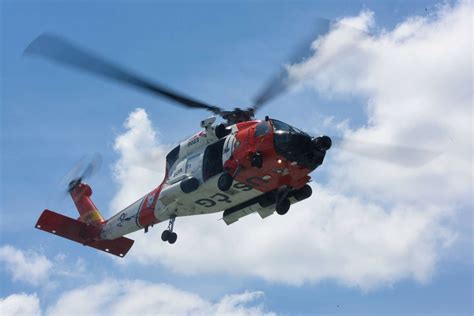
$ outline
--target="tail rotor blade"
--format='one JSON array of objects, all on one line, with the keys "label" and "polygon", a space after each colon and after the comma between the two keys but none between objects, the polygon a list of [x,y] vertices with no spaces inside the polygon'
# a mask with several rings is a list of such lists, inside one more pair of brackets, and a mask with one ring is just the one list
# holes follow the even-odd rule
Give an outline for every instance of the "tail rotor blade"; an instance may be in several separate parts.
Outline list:
[{"label": "tail rotor blade", "polygon": [[59,187],[61,191],[65,190],[63,194],[67,194],[67,190],[64,189],[68,187],[68,186],[70,182],[76,179],[80,178],[80,176],[87,167],[87,156],[83,156],[80,160],[77,161],[65,175],[61,180],[59,183]]},{"label": "tail rotor blade", "polygon": [[100,169],[102,161],[102,157],[99,153],[95,153],[92,155],[87,155],[82,157],[67,173],[62,179],[59,184],[60,186],[60,191],[64,193],[60,194],[65,197],[69,192],[71,183],[78,184],[85,180],[90,178],[96,174],[97,174]]},{"label": "tail rotor blade", "polygon": [[102,158],[100,154],[96,153],[94,153],[86,167],[80,176],[80,179],[83,180],[89,178],[98,172],[100,169],[102,162]]}]

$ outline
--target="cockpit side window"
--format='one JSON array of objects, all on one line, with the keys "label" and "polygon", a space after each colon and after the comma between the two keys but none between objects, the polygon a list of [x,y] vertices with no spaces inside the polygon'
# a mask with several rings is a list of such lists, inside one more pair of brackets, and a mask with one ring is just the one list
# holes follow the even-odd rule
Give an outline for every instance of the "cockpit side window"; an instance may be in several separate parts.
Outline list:
[{"label": "cockpit side window", "polygon": [[262,121],[256,125],[255,132],[255,137],[258,137],[263,136],[270,132],[270,129],[269,125],[267,121]]},{"label": "cockpit side window", "polygon": [[291,126],[283,122],[276,120],[272,120],[273,126],[275,131],[281,131],[290,132],[291,130]]},{"label": "cockpit side window", "polygon": [[273,119],[272,118],[272,122],[274,130],[277,131],[289,132],[290,133],[307,135],[307,134],[299,129],[292,126],[281,121],[280,121]]},{"label": "cockpit side window", "polygon": [[180,147],[179,145],[176,147],[167,154],[166,159],[166,168],[169,169],[177,160],[179,156]]}]

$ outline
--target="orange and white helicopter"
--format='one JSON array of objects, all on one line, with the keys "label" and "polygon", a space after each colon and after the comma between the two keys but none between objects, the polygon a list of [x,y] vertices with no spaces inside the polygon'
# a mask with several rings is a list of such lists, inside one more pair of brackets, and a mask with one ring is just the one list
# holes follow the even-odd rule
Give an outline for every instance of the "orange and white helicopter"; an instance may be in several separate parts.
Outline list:
[{"label": "orange and white helicopter", "polygon": [[95,166],[94,162],[86,166],[68,182],[68,191],[80,214],[79,219],[73,219],[49,210],[44,210],[36,224],[36,228],[118,256],[123,257],[133,245],[133,240],[123,236],[141,229],[147,232],[149,228],[160,222],[169,221],[168,227],[161,235],[162,240],[172,244],[176,242],[177,234],[173,231],[176,217],[223,212],[223,221],[229,225],[250,214],[257,213],[264,218],[276,212],[281,215],[286,214],[292,204],[311,197],[312,189],[308,184],[311,172],[321,165],[332,142],[328,136],[313,137],[297,128],[278,120],[267,117],[263,120],[254,120],[254,114],[264,104],[284,90],[280,74],[266,85],[251,107],[244,109],[238,108],[228,111],[193,99],[145,79],[119,66],[86,51],[55,35],[42,34],[26,48],[25,53],[39,56],[135,87],[169,99],[188,108],[205,109],[223,118],[224,123],[215,124],[215,115],[202,121],[200,132],[182,142],[167,154],[166,161],[166,171],[164,181],[150,192],[110,218],[105,220],[91,199],[92,189],[83,180],[92,173]]}]

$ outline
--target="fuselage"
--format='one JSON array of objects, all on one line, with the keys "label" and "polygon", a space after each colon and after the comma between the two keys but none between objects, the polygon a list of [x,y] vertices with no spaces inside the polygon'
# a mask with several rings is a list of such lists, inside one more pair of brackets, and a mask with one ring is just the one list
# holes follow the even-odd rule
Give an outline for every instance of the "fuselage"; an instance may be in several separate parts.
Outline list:
[{"label": "fuselage", "polygon": [[[102,228],[101,238],[112,239],[155,224],[173,217],[212,213],[230,210],[236,210],[241,212],[259,212],[262,217],[271,211],[272,205],[263,207],[258,202],[257,198],[283,187],[295,190],[302,188],[310,179],[309,173],[323,162],[325,151],[315,147],[315,139],[297,129],[277,120],[254,120],[240,123],[227,127],[228,134],[220,138],[216,136],[215,129],[211,127],[194,135],[182,142],[167,155],[165,180],[155,189],[108,220]],[[224,171],[231,174],[234,180],[230,189],[225,192],[220,191],[217,184],[220,176]],[[256,167],[254,159],[257,154],[260,158],[262,163]]]}]

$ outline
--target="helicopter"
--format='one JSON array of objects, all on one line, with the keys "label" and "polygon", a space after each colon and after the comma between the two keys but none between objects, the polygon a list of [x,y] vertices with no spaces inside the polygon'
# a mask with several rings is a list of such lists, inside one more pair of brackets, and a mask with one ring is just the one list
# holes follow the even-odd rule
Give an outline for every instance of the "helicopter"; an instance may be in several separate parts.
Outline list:
[{"label": "helicopter", "polygon": [[[25,54],[33,55],[146,91],[190,109],[205,109],[214,115],[200,122],[201,131],[186,139],[173,148],[166,156],[165,178],[157,187],[108,219],[104,218],[91,199],[92,189],[84,180],[92,174],[98,165],[98,159],[94,159],[83,166],[67,183],[67,190],[79,213],[79,217],[74,219],[48,209],[44,210],[35,224],[36,228],[123,258],[135,242],[124,235],[141,230],[147,233],[150,227],[162,222],[168,222],[168,227],[161,234],[161,240],[173,245],[177,240],[177,234],[174,230],[175,222],[178,217],[222,212],[222,220],[229,226],[248,214],[258,213],[262,219],[276,213],[282,215],[287,214],[292,205],[309,198],[312,194],[310,174],[323,164],[326,153],[332,146],[331,137],[323,135],[315,137],[285,122],[266,116],[262,119],[257,119],[254,114],[263,106],[284,90],[281,73],[266,85],[250,107],[228,110],[202,102],[140,76],[106,59],[81,48],[60,36],[44,33],[31,42],[25,50]],[[216,125],[216,117],[221,117],[223,122]]]}]

